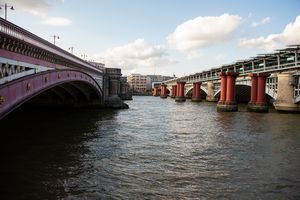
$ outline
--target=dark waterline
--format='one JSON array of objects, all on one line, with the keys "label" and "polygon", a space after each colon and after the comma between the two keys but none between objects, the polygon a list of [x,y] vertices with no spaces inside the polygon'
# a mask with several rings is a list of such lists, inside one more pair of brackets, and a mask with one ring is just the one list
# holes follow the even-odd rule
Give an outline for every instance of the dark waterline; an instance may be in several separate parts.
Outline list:
[{"label": "dark waterline", "polygon": [[172,99],[163,100],[155,97],[134,97],[134,101],[128,102],[130,110],[63,110],[17,111],[0,122],[1,131],[1,199],[300,199],[300,115],[296,114],[239,112],[233,113],[218,113],[214,103],[195,103],[188,101],[184,103],[177,103]]}]

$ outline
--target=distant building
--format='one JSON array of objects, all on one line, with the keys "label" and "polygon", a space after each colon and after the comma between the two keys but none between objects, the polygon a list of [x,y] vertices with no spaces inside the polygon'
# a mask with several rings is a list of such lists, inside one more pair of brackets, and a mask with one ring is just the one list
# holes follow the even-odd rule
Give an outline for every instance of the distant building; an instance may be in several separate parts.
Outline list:
[{"label": "distant building", "polygon": [[104,71],[105,65],[106,64],[97,62],[92,61],[88,61],[89,63],[93,65],[97,68],[99,69],[103,69]]},{"label": "distant building", "polygon": [[169,80],[175,78],[173,75],[173,77],[169,76],[155,75],[147,75],[147,90],[150,91],[152,90],[154,84],[157,84],[155,85],[162,83],[164,81]]},{"label": "distant building", "polygon": [[147,89],[147,77],[145,75],[137,74],[132,74],[128,76],[127,79],[128,82],[131,90],[134,92],[145,93]]}]

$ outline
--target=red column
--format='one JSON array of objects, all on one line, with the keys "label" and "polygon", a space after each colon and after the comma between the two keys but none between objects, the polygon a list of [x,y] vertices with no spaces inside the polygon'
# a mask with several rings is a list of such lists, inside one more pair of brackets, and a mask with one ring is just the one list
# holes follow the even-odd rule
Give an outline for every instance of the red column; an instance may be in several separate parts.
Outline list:
[{"label": "red column", "polygon": [[177,83],[176,96],[175,97],[177,97],[177,95],[178,95],[180,91],[178,90],[180,90],[179,83]]},{"label": "red column", "polygon": [[178,101],[185,101],[184,90],[185,82],[177,82],[177,92],[175,100]]},{"label": "red column", "polygon": [[227,78],[226,83],[227,81],[226,94],[226,98],[225,102],[228,104],[234,103],[235,99],[234,98],[234,80],[233,78],[235,77],[228,75]]},{"label": "red column", "polygon": [[237,72],[225,72],[221,73],[220,72],[221,80],[221,95],[220,100],[217,105],[217,109],[218,111],[233,112],[238,110],[236,99],[236,90],[235,81],[238,74]]},{"label": "red column", "polygon": [[158,96],[158,87],[154,87],[153,90],[153,96]]},{"label": "red column", "polygon": [[227,82],[227,78],[225,73],[221,73],[219,74],[221,78],[221,93],[219,102],[222,103],[224,103],[226,100],[226,94]]},{"label": "red column", "polygon": [[236,91],[235,80],[238,75],[238,73],[234,72],[226,72],[227,77],[226,80],[226,104],[235,104],[236,102]]},{"label": "red column", "polygon": [[174,98],[177,96],[177,85],[172,85],[172,93],[171,97]]},{"label": "red column", "polygon": [[252,83],[251,92],[251,99],[248,105],[248,111],[255,112],[268,112],[268,105],[266,99],[265,86],[266,88],[266,79],[269,75],[270,74],[259,73],[257,74],[250,74]]},{"label": "red column", "polygon": [[256,104],[266,104],[266,96],[265,92],[266,80],[266,75],[262,74],[258,74],[257,80],[258,78],[257,89],[257,100]]},{"label": "red column", "polygon": [[167,98],[167,93],[166,86],[167,85],[163,84],[161,86],[161,96],[159,97],[163,98]]},{"label": "red column", "polygon": [[249,75],[251,78],[251,98],[249,103],[252,104],[256,104],[257,100],[257,87],[258,79],[256,74],[249,74]]},{"label": "red column", "polygon": [[193,83],[193,88],[192,101],[201,101],[201,82],[197,82]]}]

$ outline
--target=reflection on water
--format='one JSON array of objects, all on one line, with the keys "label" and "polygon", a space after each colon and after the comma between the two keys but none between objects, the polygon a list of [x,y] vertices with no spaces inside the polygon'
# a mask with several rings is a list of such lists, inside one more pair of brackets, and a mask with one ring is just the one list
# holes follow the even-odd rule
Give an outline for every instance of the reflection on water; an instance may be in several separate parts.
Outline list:
[{"label": "reflection on water", "polygon": [[244,112],[230,113],[217,113],[214,103],[195,103],[191,102],[177,103],[170,99],[163,100],[155,97],[135,97],[134,101],[128,102],[130,109],[118,111],[101,110],[37,111],[20,111],[11,115],[0,123],[2,140],[1,147],[2,162],[1,167],[1,195],[8,199],[164,199],[300,199],[300,127],[297,123],[300,119],[300,115],[271,112],[262,114]]}]

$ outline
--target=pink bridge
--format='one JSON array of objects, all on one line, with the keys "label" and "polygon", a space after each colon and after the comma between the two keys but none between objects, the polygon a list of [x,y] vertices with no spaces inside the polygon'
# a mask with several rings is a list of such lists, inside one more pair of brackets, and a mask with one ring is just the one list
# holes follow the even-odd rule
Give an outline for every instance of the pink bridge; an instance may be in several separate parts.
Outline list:
[{"label": "pink bridge", "polygon": [[0,19],[0,114],[0,119],[4,117],[19,106],[24,104],[29,105],[82,107],[93,106],[101,106],[110,105],[110,101],[116,102],[116,99],[121,101],[119,97],[121,89],[126,92],[122,86],[121,81],[121,70],[117,68],[105,68],[103,63],[89,62],[78,57],[64,50],[41,38],[20,27],[1,18]]}]

